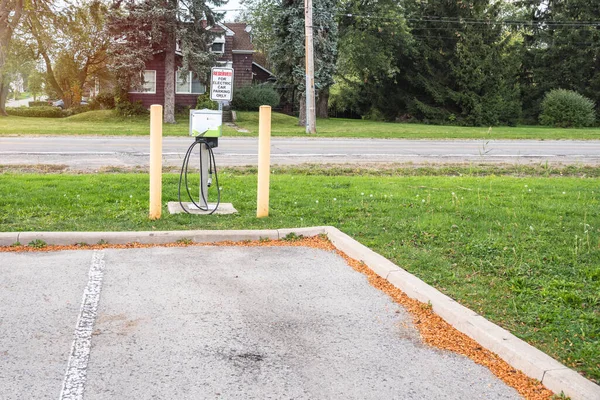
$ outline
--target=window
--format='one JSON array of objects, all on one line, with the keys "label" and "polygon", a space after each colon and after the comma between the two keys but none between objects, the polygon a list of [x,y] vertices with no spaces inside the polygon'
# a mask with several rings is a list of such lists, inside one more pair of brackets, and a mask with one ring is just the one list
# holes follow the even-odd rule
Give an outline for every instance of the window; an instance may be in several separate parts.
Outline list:
[{"label": "window", "polygon": [[205,87],[195,75],[191,71],[186,73],[178,69],[176,79],[176,94],[202,94],[206,91]]},{"label": "window", "polygon": [[216,53],[223,54],[225,50],[225,37],[226,36],[222,35],[215,38],[210,48],[210,52]]},{"label": "window", "polygon": [[211,47],[211,52],[216,53],[224,53],[224,43],[213,43]]},{"label": "window", "polygon": [[156,93],[156,70],[145,70],[143,73],[143,82],[140,91],[134,91],[131,93]]}]

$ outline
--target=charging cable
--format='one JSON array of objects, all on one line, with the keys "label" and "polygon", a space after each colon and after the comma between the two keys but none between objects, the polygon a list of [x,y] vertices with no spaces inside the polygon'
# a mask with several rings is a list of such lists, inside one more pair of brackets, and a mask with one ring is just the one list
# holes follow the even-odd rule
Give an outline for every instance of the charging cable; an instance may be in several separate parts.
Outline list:
[{"label": "charging cable", "polygon": [[[212,215],[217,209],[220,203],[221,194],[219,185],[217,168],[213,150],[209,142],[204,138],[200,137],[196,137],[196,139],[188,149],[184,158],[179,180],[178,193],[179,202],[182,208],[186,213],[191,214],[191,213],[183,204],[181,196],[181,190],[182,182],[184,182],[188,197],[193,205],[198,209],[204,211],[210,211],[207,215]],[[202,151],[199,152],[200,178],[200,186],[201,202],[207,206],[205,207],[200,205],[195,202],[188,185],[188,170],[190,159],[194,149],[198,145],[207,147],[209,160],[208,161],[208,171],[209,175],[207,180],[208,184],[208,188],[212,186],[212,174],[214,170],[215,182],[217,189],[217,203],[213,210],[209,210],[208,203],[208,193],[205,194],[202,188],[203,177],[204,172],[202,166]]]}]

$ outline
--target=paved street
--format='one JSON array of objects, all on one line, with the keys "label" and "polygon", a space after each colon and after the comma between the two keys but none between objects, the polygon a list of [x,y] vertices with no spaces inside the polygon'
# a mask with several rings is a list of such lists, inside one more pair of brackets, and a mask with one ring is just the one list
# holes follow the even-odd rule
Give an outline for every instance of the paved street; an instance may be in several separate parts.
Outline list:
[{"label": "paved street", "polygon": [[[471,140],[436,141],[432,140],[385,140],[315,138],[273,138],[272,143],[272,164],[291,165],[307,163],[460,163],[470,162],[479,163],[527,163],[600,164],[600,141],[574,141],[494,140],[489,141]],[[147,166],[149,155],[148,137],[6,137],[0,137],[0,164],[65,164],[76,170],[93,170],[108,166],[126,167]],[[257,139],[223,137],[215,151],[219,166],[244,165],[257,165]],[[165,137],[163,144],[164,164],[168,166],[180,166],[185,152],[192,141],[190,137]]]},{"label": "paved street", "polygon": [[292,399],[518,399],[517,393],[480,366],[465,357],[424,346],[405,311],[375,288],[334,253],[299,247],[207,247],[159,248],[22,253],[0,253],[0,391],[2,399],[121,399]]}]

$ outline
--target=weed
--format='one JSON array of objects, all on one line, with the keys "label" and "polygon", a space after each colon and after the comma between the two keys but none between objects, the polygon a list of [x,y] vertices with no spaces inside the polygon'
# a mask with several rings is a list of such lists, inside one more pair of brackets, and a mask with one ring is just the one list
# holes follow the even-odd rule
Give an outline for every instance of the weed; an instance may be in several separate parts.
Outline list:
[{"label": "weed", "polygon": [[182,238],[176,241],[177,244],[187,245],[191,245],[193,243],[192,239],[188,238]]},{"label": "weed", "polygon": [[18,240],[17,242],[15,242],[10,246],[13,247],[17,247],[21,246],[21,244]]},{"label": "weed", "polygon": [[104,240],[105,239],[101,239],[96,243],[99,245],[103,245],[108,244],[108,241]]},{"label": "weed", "polygon": [[260,243],[264,243],[272,241],[271,240],[271,239],[267,237],[260,237],[259,240]]},{"label": "weed", "polygon": [[302,235],[298,235],[294,232],[290,232],[283,238],[280,240],[289,241],[295,241],[303,239],[305,237]]},{"label": "weed", "polygon": [[40,239],[36,239],[30,242],[29,242],[28,246],[34,248],[43,248],[47,246],[47,243],[44,241]]}]

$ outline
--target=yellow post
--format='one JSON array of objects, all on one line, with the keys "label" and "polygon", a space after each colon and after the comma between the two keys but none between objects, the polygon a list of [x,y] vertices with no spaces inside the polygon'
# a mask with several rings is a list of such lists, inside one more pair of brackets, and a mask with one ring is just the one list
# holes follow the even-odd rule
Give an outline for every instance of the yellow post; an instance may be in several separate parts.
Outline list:
[{"label": "yellow post", "polygon": [[163,107],[160,105],[152,105],[150,109],[150,203],[149,218],[153,220],[161,218],[162,198],[162,127]]},{"label": "yellow post", "polygon": [[269,212],[269,191],[270,169],[270,148],[271,126],[271,106],[261,106],[259,113],[259,138],[258,161],[258,178],[257,201],[257,218],[267,217]]}]

